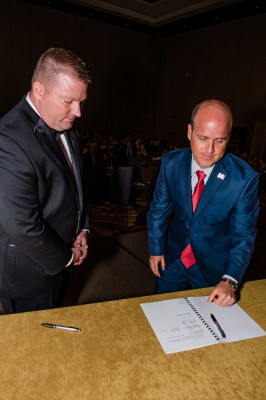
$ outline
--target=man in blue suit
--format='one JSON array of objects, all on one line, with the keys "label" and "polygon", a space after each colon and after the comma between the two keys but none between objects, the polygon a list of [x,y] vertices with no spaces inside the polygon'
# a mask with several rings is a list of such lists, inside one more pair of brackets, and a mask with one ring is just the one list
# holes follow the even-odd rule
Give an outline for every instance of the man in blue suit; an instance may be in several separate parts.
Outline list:
[{"label": "man in blue suit", "polygon": [[[188,126],[188,138],[192,149],[173,150],[164,154],[148,218],[148,236],[150,256],[150,268],[156,276],[156,293],[160,293],[184,290],[189,287],[196,288],[215,286],[208,299],[222,306],[231,306],[236,300],[235,292],[248,265],[253,251],[256,234],[256,222],[259,211],[258,188],[258,174],[244,161],[226,151],[232,124],[232,115],[228,105],[218,100],[206,100],[196,106],[192,114],[191,122]],[[198,171],[203,171],[202,192],[194,211],[192,205],[192,196],[198,181]]]}]

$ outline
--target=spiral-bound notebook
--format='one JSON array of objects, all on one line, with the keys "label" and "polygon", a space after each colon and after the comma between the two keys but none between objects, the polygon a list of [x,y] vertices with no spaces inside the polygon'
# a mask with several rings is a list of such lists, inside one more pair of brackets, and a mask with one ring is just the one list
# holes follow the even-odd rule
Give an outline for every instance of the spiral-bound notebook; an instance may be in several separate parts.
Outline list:
[{"label": "spiral-bound notebook", "polygon": [[[180,298],[149,303],[144,303],[140,304],[165,353],[172,353],[189,350],[220,343],[232,342],[266,335],[265,331],[237,304],[230,307],[221,307],[213,303],[207,303],[208,296],[202,296],[200,297],[194,297]],[[211,317],[211,313],[215,318],[217,323],[215,324]],[[226,337],[222,337],[221,328],[224,333]]]}]

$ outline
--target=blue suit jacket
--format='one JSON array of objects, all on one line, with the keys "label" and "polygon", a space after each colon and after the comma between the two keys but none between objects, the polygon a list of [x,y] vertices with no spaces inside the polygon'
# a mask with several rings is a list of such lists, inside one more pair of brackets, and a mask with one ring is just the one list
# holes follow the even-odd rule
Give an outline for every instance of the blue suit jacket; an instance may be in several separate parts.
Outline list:
[{"label": "blue suit jacket", "polygon": [[182,149],[166,153],[163,157],[151,207],[148,216],[148,230],[149,250],[151,255],[165,255],[167,266],[180,256],[182,251],[190,241],[196,259],[202,273],[210,285],[216,285],[224,274],[228,274],[240,282],[248,265],[253,251],[256,234],[256,222],[259,211],[258,188],[258,174],[244,161],[228,152],[215,166],[208,180],[194,214],[192,210],[191,167],[191,160],[192,154],[190,149]]}]

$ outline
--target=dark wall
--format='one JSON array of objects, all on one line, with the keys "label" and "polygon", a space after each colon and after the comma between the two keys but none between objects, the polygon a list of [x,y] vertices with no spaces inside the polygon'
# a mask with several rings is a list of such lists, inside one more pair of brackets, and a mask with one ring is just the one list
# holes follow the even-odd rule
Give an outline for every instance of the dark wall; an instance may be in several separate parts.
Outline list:
[{"label": "dark wall", "polygon": [[85,133],[107,129],[113,132],[135,135],[147,134],[186,143],[186,128],[192,108],[200,100],[213,97],[225,100],[232,107],[235,119],[235,126],[245,128],[245,142],[249,145],[256,120],[266,120],[266,15],[247,19],[172,37],[161,39],[77,16],[11,0],[1,0],[0,5],[0,24],[1,28],[0,45],[1,58],[0,101],[0,115],[2,115],[18,101],[29,88],[32,71],[40,54],[50,46],[59,46],[69,48],[85,59],[91,71],[93,83],[89,90],[87,103],[78,127]]},{"label": "dark wall", "polygon": [[191,111],[195,104],[205,98],[218,98],[225,101],[231,106],[234,117],[234,125],[241,128],[243,132],[247,131],[246,139],[248,144],[250,143],[256,120],[266,120],[266,15],[260,17],[252,18],[204,29],[191,33],[175,36],[164,40],[163,45],[158,98],[158,112],[159,132],[166,131],[165,119],[172,130],[177,129],[183,130]]}]

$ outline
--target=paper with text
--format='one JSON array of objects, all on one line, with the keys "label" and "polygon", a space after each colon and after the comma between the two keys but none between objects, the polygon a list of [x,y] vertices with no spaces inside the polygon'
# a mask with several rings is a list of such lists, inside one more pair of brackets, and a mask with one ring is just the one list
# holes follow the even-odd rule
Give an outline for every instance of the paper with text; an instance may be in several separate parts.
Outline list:
[{"label": "paper with text", "polygon": [[[141,306],[165,353],[171,353],[188,350],[211,345],[221,342],[231,342],[266,335],[266,333],[255,321],[236,304],[230,307],[221,307],[213,303],[207,303],[208,296],[203,296],[199,297],[180,298],[149,303],[142,303]],[[222,339],[210,316],[212,312],[226,334],[226,339]]]}]

